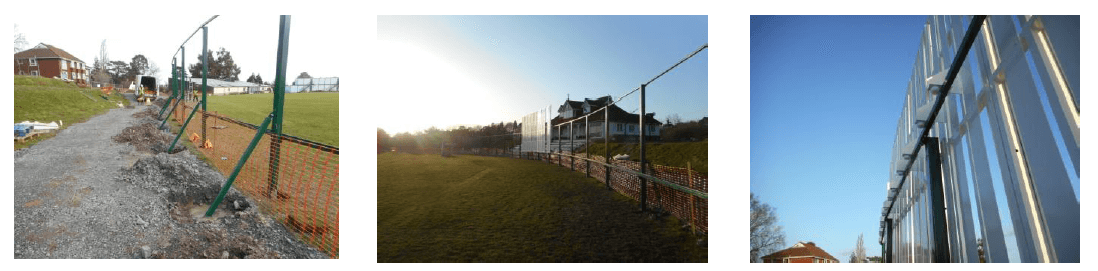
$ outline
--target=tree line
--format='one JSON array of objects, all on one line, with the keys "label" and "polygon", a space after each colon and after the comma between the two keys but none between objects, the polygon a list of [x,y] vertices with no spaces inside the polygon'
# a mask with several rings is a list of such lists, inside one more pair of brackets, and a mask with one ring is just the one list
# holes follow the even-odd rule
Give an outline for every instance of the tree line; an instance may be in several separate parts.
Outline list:
[{"label": "tree line", "polygon": [[393,135],[388,134],[384,129],[378,128],[378,153],[394,149],[398,151],[417,153],[431,153],[436,152],[444,145],[450,148],[512,148],[520,144],[519,135],[521,131],[521,124],[516,121],[495,123],[485,126],[472,127],[460,126],[456,128],[445,130],[434,127],[415,132],[404,132]]}]

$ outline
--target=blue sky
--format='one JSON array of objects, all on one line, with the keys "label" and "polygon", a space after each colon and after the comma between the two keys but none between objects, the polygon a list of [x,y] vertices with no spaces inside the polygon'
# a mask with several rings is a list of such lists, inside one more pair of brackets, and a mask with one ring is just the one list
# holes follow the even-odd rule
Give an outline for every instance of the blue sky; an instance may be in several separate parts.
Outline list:
[{"label": "blue sky", "polygon": [[[378,126],[390,133],[421,130],[433,126],[444,128],[456,125],[484,125],[494,122],[520,120],[522,116],[552,104],[553,112],[569,96],[574,100],[612,95],[616,98],[640,85],[708,42],[708,16],[377,16],[378,62],[378,98],[397,102],[380,105],[382,112],[401,112],[413,106],[430,110],[390,115],[378,121]],[[646,110],[662,121],[671,113],[677,114],[684,120],[696,120],[708,115],[708,49],[648,86]],[[618,105],[629,112],[638,109],[635,93]]]},{"label": "blue sky", "polygon": [[[892,144],[895,138],[895,130],[926,16],[751,16],[751,191],[777,209],[789,245],[801,241],[813,241],[844,262],[854,248],[858,234],[863,234],[868,256],[880,255],[880,246],[877,242],[881,203],[884,199]],[[1017,260],[1013,231],[1004,226],[1011,261]],[[1057,130],[1053,130],[1065,167],[1070,173],[1072,168]],[[1003,198],[1001,176],[991,174],[998,198]],[[1076,199],[1080,198],[1079,177],[1069,173]],[[1004,225],[1011,224],[1005,203],[999,203]],[[1052,124],[1055,120],[1045,105],[1046,117]],[[989,163],[993,172],[999,172],[998,163]],[[1031,71],[1035,70],[1031,56],[1027,56]],[[995,158],[993,147],[984,157]],[[1044,91],[1040,90],[1042,102],[1048,104]],[[984,131],[990,130],[985,119]]]},{"label": "blue sky", "polygon": [[891,151],[895,130],[926,16],[752,16],[750,21],[751,191],[776,209],[785,230],[787,247],[799,241],[812,241],[845,263],[855,245],[859,234],[864,234],[864,245],[868,256],[880,256],[877,234],[881,203],[884,199]]}]

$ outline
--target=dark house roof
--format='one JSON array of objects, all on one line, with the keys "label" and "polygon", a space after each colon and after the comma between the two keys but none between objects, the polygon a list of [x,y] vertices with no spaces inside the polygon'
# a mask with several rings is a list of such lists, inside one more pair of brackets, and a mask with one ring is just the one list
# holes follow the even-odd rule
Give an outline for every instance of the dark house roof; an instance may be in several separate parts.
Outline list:
[{"label": "dark house roof", "polygon": [[[609,112],[610,122],[629,123],[637,123],[639,120],[639,114],[628,113],[616,105],[609,105]],[[646,125],[662,125],[662,122],[655,119],[654,114],[656,113],[647,113],[645,120]],[[604,121],[606,113],[604,115],[601,111],[592,115],[589,121]],[[578,118],[572,118],[564,119],[557,117],[551,120],[551,124],[554,125],[572,120]],[[596,110],[599,108],[592,108],[592,110]]]},{"label": "dark house roof", "polygon": [[838,262],[838,259],[837,259],[822,249],[818,247],[812,242],[800,242],[792,247],[779,251],[773,253],[762,257],[763,259],[780,258],[795,256],[814,256],[833,260]]},{"label": "dark house roof", "polygon": [[584,103],[588,104],[591,108],[592,110],[596,110],[599,108],[606,106],[611,101],[611,97],[609,96],[605,96],[595,99],[587,99],[586,97]]},{"label": "dark house roof", "polygon": [[582,108],[583,102],[577,101],[566,100],[565,104],[563,104],[558,108],[558,112],[563,112],[565,109],[565,105],[570,105],[573,110]]},{"label": "dark house roof", "polygon": [[72,60],[80,62],[85,62],[61,49],[48,44],[40,43],[40,44],[30,49],[15,53],[14,58],[17,59],[24,59],[35,58],[39,59],[60,58]]}]

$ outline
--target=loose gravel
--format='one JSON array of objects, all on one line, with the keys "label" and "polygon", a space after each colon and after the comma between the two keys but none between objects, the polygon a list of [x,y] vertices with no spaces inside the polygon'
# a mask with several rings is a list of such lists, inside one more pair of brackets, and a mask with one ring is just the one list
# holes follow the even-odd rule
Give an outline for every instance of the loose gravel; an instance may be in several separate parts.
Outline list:
[{"label": "loose gravel", "polygon": [[[327,258],[327,255],[300,241],[280,223],[257,211],[252,201],[232,188],[212,218],[201,217],[226,179],[188,151],[173,153],[156,153],[156,146],[133,146],[134,140],[117,142],[111,137],[126,136],[125,127],[140,127],[151,122],[153,115],[139,114],[153,106],[139,106],[132,109],[119,108],[63,130],[55,137],[15,153],[14,165],[15,231],[15,258]],[[165,132],[153,129],[147,133],[147,137],[169,136]]]}]

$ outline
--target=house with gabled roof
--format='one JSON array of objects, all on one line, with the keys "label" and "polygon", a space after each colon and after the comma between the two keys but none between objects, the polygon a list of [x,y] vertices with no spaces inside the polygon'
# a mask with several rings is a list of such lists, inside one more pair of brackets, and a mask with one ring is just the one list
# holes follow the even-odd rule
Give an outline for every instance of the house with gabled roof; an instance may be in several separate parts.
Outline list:
[{"label": "house with gabled roof", "polygon": [[763,263],[839,263],[838,259],[837,259],[822,249],[816,246],[814,242],[798,242],[798,243],[789,248],[779,251],[770,254],[762,257]]},{"label": "house with gabled roof", "polygon": [[44,43],[38,45],[26,50],[14,54],[15,67],[14,72],[15,75],[25,75],[38,76],[48,78],[55,78],[70,82],[74,82],[78,84],[86,84],[87,76],[86,65],[84,61],[61,49]]},{"label": "house with gabled roof", "polygon": [[[604,96],[594,99],[584,99],[584,101],[576,101],[566,100],[558,109],[558,116],[550,121],[552,125],[563,123],[580,118],[606,106],[609,113],[609,135],[612,139],[616,138],[627,139],[635,139],[642,133],[638,123],[640,115],[627,112],[614,104],[611,96]],[[590,125],[590,136],[592,140],[603,138],[607,114],[600,111],[587,120]],[[655,119],[655,113],[647,113],[645,117],[645,136],[650,139],[658,139],[660,134],[660,127],[662,123]],[[573,135],[576,140],[584,139],[585,126],[582,119],[571,126],[577,131]],[[551,136],[555,138],[569,139],[569,126],[563,126],[558,137],[556,128],[553,130]]]}]

